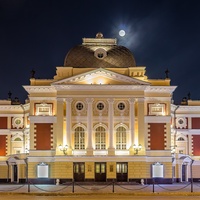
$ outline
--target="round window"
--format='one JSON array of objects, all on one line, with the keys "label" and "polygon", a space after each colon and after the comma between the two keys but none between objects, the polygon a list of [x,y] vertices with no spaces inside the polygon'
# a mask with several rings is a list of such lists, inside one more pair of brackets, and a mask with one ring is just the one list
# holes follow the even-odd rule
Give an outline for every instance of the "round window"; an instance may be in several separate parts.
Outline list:
[{"label": "round window", "polygon": [[84,106],[83,103],[79,102],[76,104],[76,109],[80,111],[81,110],[82,110]]},{"label": "round window", "polygon": [[121,101],[118,105],[118,109],[120,110],[124,110],[125,108],[125,104],[122,102]]},{"label": "round window", "polygon": [[97,109],[99,110],[103,110],[104,108],[104,104],[101,102],[100,101],[97,105]]}]

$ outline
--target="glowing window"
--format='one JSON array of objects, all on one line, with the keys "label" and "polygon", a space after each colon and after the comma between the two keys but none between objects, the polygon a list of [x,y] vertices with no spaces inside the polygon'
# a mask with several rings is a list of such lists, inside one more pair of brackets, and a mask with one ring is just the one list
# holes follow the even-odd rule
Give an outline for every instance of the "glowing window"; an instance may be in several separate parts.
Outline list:
[{"label": "glowing window", "polygon": [[116,149],[126,149],[126,129],[123,127],[121,126],[117,128],[116,133]]},{"label": "glowing window", "polygon": [[106,149],[106,133],[105,128],[100,126],[100,127],[97,128],[95,134],[95,148],[98,149]]},{"label": "glowing window", "polygon": [[76,149],[85,149],[85,131],[82,127],[78,127],[75,129],[74,140],[74,144],[75,142],[74,147]]}]

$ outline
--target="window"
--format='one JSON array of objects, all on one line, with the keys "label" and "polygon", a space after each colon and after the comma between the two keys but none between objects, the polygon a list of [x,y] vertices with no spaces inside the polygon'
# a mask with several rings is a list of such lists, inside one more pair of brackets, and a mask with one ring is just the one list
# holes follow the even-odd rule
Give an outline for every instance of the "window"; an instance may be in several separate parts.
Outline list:
[{"label": "window", "polygon": [[118,109],[122,111],[123,110],[125,109],[125,104],[122,102],[121,101],[118,105]]},{"label": "window", "polygon": [[185,141],[183,137],[179,137],[178,140],[179,141]]},{"label": "window", "polygon": [[96,128],[95,135],[95,148],[98,149],[106,149],[106,142],[105,144],[106,138],[106,132],[104,127],[100,126],[101,127]]},{"label": "window", "polygon": [[123,127],[121,126],[117,128],[116,131],[116,149],[126,149],[126,129]]},{"label": "window", "polygon": [[78,127],[75,129],[74,140],[74,144],[75,142],[74,147],[76,149],[85,149],[85,131],[82,127]]},{"label": "window", "polygon": [[82,110],[84,106],[83,103],[79,102],[76,104],[76,109],[80,111]]},{"label": "window", "polygon": [[99,102],[97,105],[97,109],[99,110],[103,110],[105,106],[104,105],[102,102]]}]

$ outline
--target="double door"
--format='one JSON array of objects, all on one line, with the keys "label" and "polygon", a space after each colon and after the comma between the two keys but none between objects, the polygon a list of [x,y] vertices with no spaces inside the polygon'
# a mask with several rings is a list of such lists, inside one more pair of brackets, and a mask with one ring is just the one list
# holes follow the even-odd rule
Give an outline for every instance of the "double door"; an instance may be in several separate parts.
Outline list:
[{"label": "double door", "polygon": [[74,167],[73,165],[74,169],[74,181],[79,182],[83,182],[85,179],[85,164],[82,162],[81,162],[74,163]]},{"label": "double door", "polygon": [[104,162],[96,162],[95,165],[95,181],[100,182],[105,182],[106,180],[106,163]]},{"label": "double door", "polygon": [[128,163],[126,162],[122,163],[117,163],[116,166],[117,180],[119,182],[127,182],[128,176]]}]

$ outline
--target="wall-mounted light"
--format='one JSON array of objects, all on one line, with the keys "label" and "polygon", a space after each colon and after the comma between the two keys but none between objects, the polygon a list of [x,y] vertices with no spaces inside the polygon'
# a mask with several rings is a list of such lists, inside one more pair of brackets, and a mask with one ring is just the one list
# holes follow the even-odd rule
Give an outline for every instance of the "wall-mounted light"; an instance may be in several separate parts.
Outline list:
[{"label": "wall-mounted light", "polygon": [[61,150],[64,154],[65,156],[67,153],[68,145],[63,146],[60,144],[58,148],[60,149],[60,152]]},{"label": "wall-mounted light", "polygon": [[134,149],[136,156],[141,149],[142,149],[142,145],[141,144],[137,145],[136,146],[134,143],[133,148]]}]

